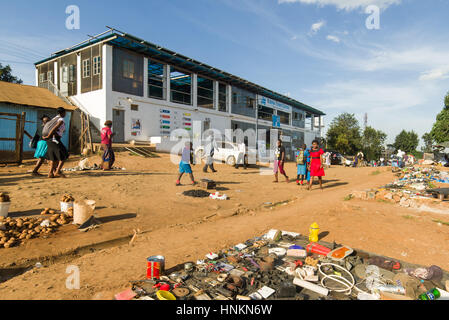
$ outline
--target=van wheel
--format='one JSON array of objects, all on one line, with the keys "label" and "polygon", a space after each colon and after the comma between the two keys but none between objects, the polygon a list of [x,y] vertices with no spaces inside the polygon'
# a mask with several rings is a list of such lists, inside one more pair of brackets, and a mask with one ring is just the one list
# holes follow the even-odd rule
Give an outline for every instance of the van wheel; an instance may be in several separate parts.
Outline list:
[{"label": "van wheel", "polygon": [[226,164],[227,164],[231,166],[235,166],[236,162],[236,160],[234,156],[229,156],[226,160]]}]

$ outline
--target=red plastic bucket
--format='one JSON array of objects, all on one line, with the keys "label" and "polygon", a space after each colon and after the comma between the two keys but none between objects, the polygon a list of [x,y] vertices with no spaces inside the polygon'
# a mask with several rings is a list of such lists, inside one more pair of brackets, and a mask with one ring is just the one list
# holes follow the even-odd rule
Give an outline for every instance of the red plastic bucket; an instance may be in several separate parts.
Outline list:
[{"label": "red plastic bucket", "polygon": [[317,243],[309,243],[306,248],[307,252],[310,252],[318,254],[325,256],[327,256],[328,253],[332,250],[328,248],[321,245]]},{"label": "red plastic bucket", "polygon": [[160,279],[160,276],[163,275],[164,270],[165,266],[165,260],[164,256],[159,255],[157,256],[152,256],[148,258],[147,259],[147,279]]}]

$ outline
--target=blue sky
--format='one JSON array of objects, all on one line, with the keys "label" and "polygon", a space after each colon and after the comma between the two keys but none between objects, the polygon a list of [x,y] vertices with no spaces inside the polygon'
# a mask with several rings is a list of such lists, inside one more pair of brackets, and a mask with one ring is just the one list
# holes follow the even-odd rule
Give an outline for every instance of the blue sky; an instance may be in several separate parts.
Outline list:
[{"label": "blue sky", "polygon": [[[257,83],[325,111],[327,124],[341,112],[355,113],[361,124],[364,113],[368,113],[368,124],[387,133],[389,143],[403,129],[414,130],[421,135],[430,130],[436,115],[442,110],[444,94],[449,90],[449,23],[449,0],[186,0],[106,1],[55,0],[39,1],[17,1],[2,1],[1,8],[4,13],[0,22],[0,63],[11,65],[15,73],[27,84],[34,84],[34,63],[56,51],[72,45],[105,30],[108,25],[181,53]],[[76,5],[81,9],[81,30],[66,30],[65,23],[67,16],[65,10],[68,5]],[[364,12],[368,5],[377,5],[380,9],[380,30],[368,30],[364,21],[370,16]]]}]

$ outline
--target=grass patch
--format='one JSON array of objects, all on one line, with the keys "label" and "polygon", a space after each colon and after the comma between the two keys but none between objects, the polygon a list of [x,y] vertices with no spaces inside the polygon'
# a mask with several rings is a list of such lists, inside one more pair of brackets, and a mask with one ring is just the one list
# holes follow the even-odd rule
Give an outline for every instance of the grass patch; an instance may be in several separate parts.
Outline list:
[{"label": "grass patch", "polygon": [[449,222],[445,222],[437,219],[433,219],[432,221],[438,223],[440,223],[444,225],[449,226]]},{"label": "grass patch", "polygon": [[414,219],[414,217],[409,215],[405,215],[401,217],[404,217],[402,218],[409,219]]},{"label": "grass patch", "polygon": [[369,174],[374,176],[377,175],[381,173],[379,170],[377,170],[370,173],[372,174]]},{"label": "grass patch", "polygon": [[349,200],[353,199],[353,195],[352,194],[348,194],[350,195],[345,196],[343,200],[345,201],[349,201]]}]

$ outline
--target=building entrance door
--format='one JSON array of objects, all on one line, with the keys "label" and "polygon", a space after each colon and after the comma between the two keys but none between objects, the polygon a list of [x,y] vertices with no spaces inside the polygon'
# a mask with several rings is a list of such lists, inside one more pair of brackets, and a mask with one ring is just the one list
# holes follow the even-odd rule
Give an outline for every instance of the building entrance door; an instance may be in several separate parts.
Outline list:
[{"label": "building entrance door", "polygon": [[123,143],[125,139],[124,136],[124,110],[113,109],[113,120],[112,118],[113,124],[113,131],[115,134],[113,138],[113,141],[119,143]]}]

